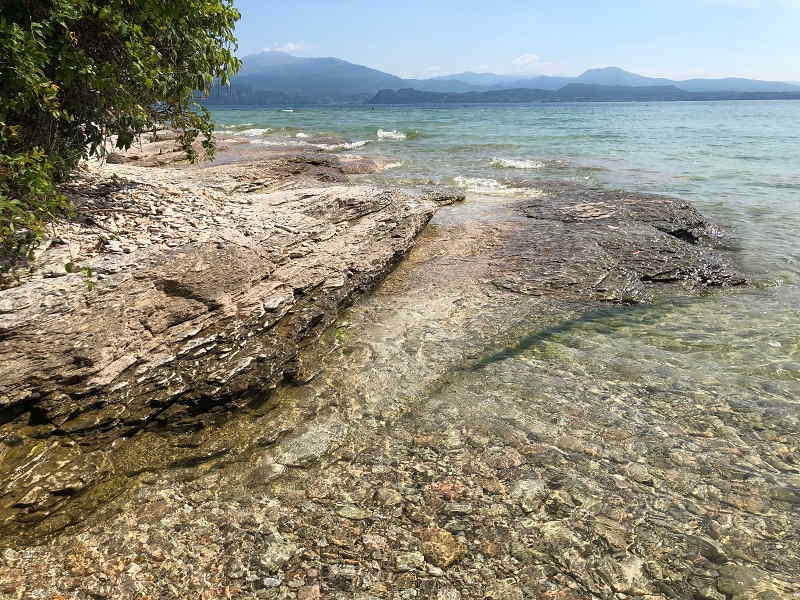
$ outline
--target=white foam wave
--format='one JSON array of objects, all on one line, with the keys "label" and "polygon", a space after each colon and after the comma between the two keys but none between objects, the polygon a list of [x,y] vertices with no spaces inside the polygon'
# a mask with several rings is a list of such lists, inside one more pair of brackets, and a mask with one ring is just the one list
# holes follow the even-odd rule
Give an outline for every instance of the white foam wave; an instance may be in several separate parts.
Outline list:
[{"label": "white foam wave", "polygon": [[295,137],[301,139],[305,139],[311,137],[309,134],[301,132],[300,132],[296,134]]},{"label": "white foam wave", "polygon": [[310,144],[319,149],[331,151],[346,150],[350,150],[360,148],[365,146],[371,142],[368,140],[363,140],[350,143],[330,144]]},{"label": "white foam wave", "polygon": [[281,109],[281,112],[291,113],[295,112],[294,109]]},{"label": "white foam wave", "polygon": [[273,130],[269,128],[254,128],[252,129],[248,129],[238,132],[239,135],[250,137],[258,137],[269,133]]},{"label": "white foam wave", "polygon": [[506,196],[523,195],[534,195],[538,193],[535,190],[523,188],[518,188],[510,186],[493,179],[477,178],[458,176],[453,179],[455,185],[470,192],[481,194]]},{"label": "white foam wave", "polygon": [[277,140],[273,139],[272,140],[266,139],[257,139],[250,142],[250,143],[259,145],[280,147],[291,146],[309,146],[306,143],[289,139],[282,139]]},{"label": "white foam wave", "polygon": [[524,169],[541,169],[546,166],[544,162],[535,160],[515,159],[511,159],[493,158],[490,165],[499,168]]},{"label": "white foam wave", "polygon": [[387,131],[380,128],[377,132],[377,136],[379,140],[407,140],[407,135],[399,131],[395,130]]},{"label": "white foam wave", "polygon": [[388,170],[402,167],[404,163],[402,162],[391,162],[383,166],[383,170]]}]

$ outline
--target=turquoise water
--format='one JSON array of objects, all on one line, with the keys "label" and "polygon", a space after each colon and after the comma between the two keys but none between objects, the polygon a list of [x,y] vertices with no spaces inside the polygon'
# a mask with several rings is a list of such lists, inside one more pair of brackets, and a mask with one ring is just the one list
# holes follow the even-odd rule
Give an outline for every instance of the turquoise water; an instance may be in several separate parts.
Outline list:
[{"label": "turquoise water", "polygon": [[693,386],[704,384],[719,386],[719,393],[745,392],[754,404],[776,395],[794,405],[800,385],[800,237],[800,102],[761,101],[757,102],[552,104],[454,107],[364,107],[305,109],[287,113],[274,110],[215,110],[219,130],[242,133],[263,144],[314,144],[333,150],[383,157],[396,164],[379,177],[404,186],[433,183],[457,185],[477,194],[524,195],[541,179],[561,179],[682,197],[691,201],[707,216],[732,228],[738,243],[737,261],[756,286],[696,299],[677,301],[579,322],[548,337],[535,350],[566,364],[596,364],[622,378]]},{"label": "turquoise water", "polygon": [[[800,270],[800,246],[796,234],[800,220],[800,102],[761,101],[753,102],[548,104],[453,107],[360,107],[305,109],[289,113],[271,109],[213,111],[221,130],[244,131],[254,139],[267,144],[314,142],[319,134],[336,134],[360,147],[337,148],[337,140],[321,139],[327,148],[385,157],[402,165],[385,172],[384,177],[404,185],[433,182],[459,185],[476,192],[513,193],[524,182],[535,182],[538,178],[578,180],[634,190],[675,195],[691,200],[704,213],[736,229],[742,248],[741,260],[756,280],[766,283],[797,283]],[[390,138],[378,139],[378,130],[389,132]],[[395,131],[407,139],[392,139]]]}]

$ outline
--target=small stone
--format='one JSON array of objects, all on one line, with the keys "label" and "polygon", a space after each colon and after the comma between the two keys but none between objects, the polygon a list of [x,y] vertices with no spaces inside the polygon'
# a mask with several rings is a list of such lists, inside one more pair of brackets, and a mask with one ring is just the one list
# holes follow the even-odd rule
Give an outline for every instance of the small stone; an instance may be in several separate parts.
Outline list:
[{"label": "small stone", "polygon": [[321,596],[320,591],[320,584],[314,584],[316,585],[306,586],[297,591],[297,600],[319,600]]},{"label": "small stone", "polygon": [[526,513],[532,512],[540,506],[546,495],[547,489],[544,481],[537,479],[528,479],[515,482],[511,488],[510,493],[511,497],[515,499]]},{"label": "small stone", "polygon": [[497,581],[487,586],[483,597],[487,600],[523,600],[523,594],[521,589],[509,581]]},{"label": "small stone", "polygon": [[435,566],[441,568],[447,568],[465,556],[467,550],[465,546],[459,542],[455,536],[445,530],[436,528],[424,530],[420,536],[422,543],[422,551],[426,559]]},{"label": "small stone", "polygon": [[388,507],[392,507],[401,504],[403,500],[402,496],[397,491],[387,488],[381,488],[376,491],[375,496],[376,501],[382,505]]},{"label": "small stone", "polygon": [[487,453],[486,464],[496,469],[507,469],[517,467],[523,464],[524,459],[520,453],[513,448],[493,448]]},{"label": "small stone", "polygon": [[278,535],[274,535],[272,541],[266,548],[264,553],[260,559],[260,564],[269,571],[273,573],[276,572],[288,562],[298,550],[297,546]]},{"label": "small stone", "polygon": [[468,515],[473,512],[473,508],[470,504],[464,503],[448,503],[446,506],[446,511],[451,514],[459,514]]},{"label": "small stone", "polygon": [[632,463],[627,467],[626,472],[629,478],[638,483],[645,485],[652,485],[653,481],[653,478],[646,466],[638,463]]},{"label": "small stone", "polygon": [[421,568],[425,562],[425,556],[420,552],[408,552],[404,553],[399,553],[395,559],[396,569],[399,571],[410,571]]},{"label": "small stone", "polygon": [[365,534],[362,539],[363,542],[366,548],[371,551],[382,551],[388,549],[388,544],[386,538],[376,534]]},{"label": "small stone", "polygon": [[336,514],[341,517],[351,520],[364,520],[369,518],[372,516],[369,512],[352,505],[344,505],[337,508]]},{"label": "small stone", "polygon": [[279,578],[273,577],[262,578],[261,582],[262,586],[267,589],[273,589],[279,587],[283,581]]},{"label": "small stone", "polygon": [[448,587],[440,589],[435,597],[435,600],[461,600],[462,597],[460,592],[457,589]]}]

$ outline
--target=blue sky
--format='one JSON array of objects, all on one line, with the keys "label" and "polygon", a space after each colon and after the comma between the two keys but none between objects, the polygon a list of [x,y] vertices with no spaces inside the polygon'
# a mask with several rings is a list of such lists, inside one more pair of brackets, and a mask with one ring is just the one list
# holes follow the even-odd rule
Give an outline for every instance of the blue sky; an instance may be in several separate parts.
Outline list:
[{"label": "blue sky", "polygon": [[406,77],[428,77],[467,70],[503,73],[577,74],[588,68],[614,65],[645,75],[679,78],[735,76],[800,81],[800,0],[496,0],[234,0],[243,15],[237,28],[242,56],[266,49],[278,49],[302,56],[333,56]]}]

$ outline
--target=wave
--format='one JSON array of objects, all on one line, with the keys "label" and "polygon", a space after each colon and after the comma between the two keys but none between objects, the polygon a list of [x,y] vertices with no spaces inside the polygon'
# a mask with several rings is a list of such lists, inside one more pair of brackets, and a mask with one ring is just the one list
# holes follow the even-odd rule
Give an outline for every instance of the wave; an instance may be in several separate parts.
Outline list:
[{"label": "wave", "polygon": [[293,109],[281,109],[280,112],[290,113],[294,113],[296,111]]},{"label": "wave", "polygon": [[459,176],[453,178],[453,183],[458,187],[470,192],[481,194],[506,196],[523,195],[533,195],[537,194],[537,190],[533,189],[508,185],[494,179],[478,178]]},{"label": "wave", "polygon": [[236,132],[240,135],[250,137],[259,137],[271,132],[273,130],[269,128],[254,128],[252,129],[247,129],[242,131]]},{"label": "wave", "polygon": [[499,168],[520,169],[542,169],[547,166],[545,162],[536,160],[514,159],[509,159],[495,158],[491,160],[491,166]]},{"label": "wave", "polygon": [[383,171],[402,167],[405,164],[402,162],[391,162],[383,166]]},{"label": "wave", "polygon": [[301,147],[310,145],[303,142],[289,139],[258,139],[248,142],[253,144],[267,146],[283,147],[290,146],[296,146]]},{"label": "wave", "polygon": [[408,139],[407,134],[396,130],[388,131],[381,129],[377,130],[377,136],[379,140],[404,140]]},{"label": "wave", "polygon": [[329,151],[346,150],[350,150],[360,148],[365,146],[370,143],[370,140],[361,140],[363,141],[349,142],[351,143],[328,144],[309,144],[312,146],[320,149]]},{"label": "wave", "polygon": [[303,139],[311,137],[309,134],[301,132],[300,132],[295,135],[296,138]]}]

